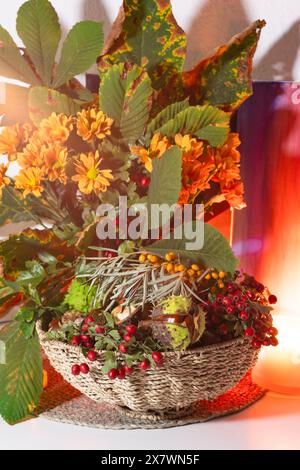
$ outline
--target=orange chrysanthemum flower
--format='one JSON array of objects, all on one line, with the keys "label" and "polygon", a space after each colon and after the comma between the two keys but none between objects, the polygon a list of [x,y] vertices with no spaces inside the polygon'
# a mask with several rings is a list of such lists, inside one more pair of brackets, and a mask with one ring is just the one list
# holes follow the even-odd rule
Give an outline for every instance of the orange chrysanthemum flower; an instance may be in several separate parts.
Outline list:
[{"label": "orange chrysanthemum flower", "polygon": [[84,141],[91,142],[95,136],[98,140],[103,140],[106,136],[111,135],[111,128],[114,121],[101,111],[99,111],[93,107],[85,110],[83,110],[77,114],[77,133]]},{"label": "orange chrysanthemum flower", "polygon": [[204,149],[203,142],[196,139],[188,135],[177,134],[175,137],[175,142],[183,151],[182,180],[182,190],[179,199],[179,204],[186,204],[193,201],[198,194],[210,188],[210,181],[215,169],[215,164],[213,156],[209,155],[204,155]]},{"label": "orange chrysanthemum flower", "polygon": [[2,197],[2,194],[4,187],[8,186],[10,184],[10,180],[9,178],[4,175],[6,175],[7,167],[6,165],[2,164],[0,164],[0,197]]},{"label": "orange chrysanthemum flower", "polygon": [[44,175],[43,171],[39,168],[27,168],[29,169],[24,169],[20,171],[19,175],[15,176],[15,184],[16,188],[23,191],[23,197],[25,198],[28,194],[32,194],[36,196],[36,197],[40,197],[44,189],[42,185],[42,180]]},{"label": "orange chrysanthemum flower", "polygon": [[41,154],[44,164],[42,168],[44,171],[45,175],[49,180],[51,182],[58,181],[62,183],[62,184],[66,184],[67,180],[67,176],[65,170],[67,162],[68,154],[68,149],[57,144],[47,145],[42,146],[41,150]]},{"label": "orange chrysanthemum flower", "polygon": [[86,194],[90,194],[94,191],[97,195],[102,192],[106,192],[110,185],[110,181],[114,179],[110,169],[99,169],[102,161],[97,150],[94,155],[91,151],[88,155],[82,154],[76,159],[75,164],[77,174],[72,177],[72,181],[78,182],[78,186],[81,193]]},{"label": "orange chrysanthemum flower", "polygon": [[222,182],[225,184],[229,184],[231,181],[240,179],[240,153],[237,149],[240,145],[241,142],[237,133],[230,133],[226,142],[221,148],[215,151],[215,159],[218,170],[214,180],[218,182]]},{"label": "orange chrysanthemum flower", "polygon": [[23,151],[17,154],[17,160],[19,164],[22,168],[26,168],[35,167],[41,168],[43,164],[43,159],[41,154],[41,150],[44,144],[38,131],[36,131]]},{"label": "orange chrysanthemum flower", "polygon": [[161,157],[171,145],[167,138],[168,137],[161,137],[160,133],[156,133],[152,138],[149,148],[147,150],[145,147],[137,146],[132,146],[131,149],[132,154],[138,157],[141,163],[143,163],[147,171],[152,172],[153,168],[153,159]]},{"label": "orange chrysanthemum flower", "polygon": [[222,194],[224,195],[224,199],[227,200],[231,207],[237,208],[241,208],[245,206],[244,197],[244,187],[241,181],[240,168],[240,153],[237,149],[241,143],[237,133],[230,133],[226,142],[220,149],[213,151],[217,168],[217,172],[213,179],[216,182],[220,184]]},{"label": "orange chrysanthemum flower", "polygon": [[0,136],[0,154],[7,155],[10,161],[12,161],[16,159],[17,152],[28,142],[31,135],[33,131],[33,126],[30,124],[26,124],[22,125],[16,124],[16,125],[5,127]]},{"label": "orange chrysanthemum flower", "polygon": [[39,128],[39,133],[40,137],[44,142],[55,143],[65,143],[68,139],[73,128],[73,118],[65,115],[61,114],[52,113],[49,117],[41,121]]}]

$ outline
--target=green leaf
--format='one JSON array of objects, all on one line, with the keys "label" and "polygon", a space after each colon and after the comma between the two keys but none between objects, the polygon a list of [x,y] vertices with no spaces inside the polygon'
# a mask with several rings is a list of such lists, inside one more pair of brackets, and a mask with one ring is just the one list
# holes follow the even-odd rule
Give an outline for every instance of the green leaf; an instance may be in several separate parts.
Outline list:
[{"label": "green leaf", "polygon": [[165,108],[154,118],[150,122],[147,127],[147,135],[146,139],[149,140],[154,133],[160,128],[171,120],[175,118],[180,112],[185,110],[185,109],[189,108],[189,104],[188,100],[181,101],[171,104]]},{"label": "green leaf", "polygon": [[79,111],[81,107],[81,103],[79,100],[75,100],[55,90],[49,89],[45,87],[33,87],[30,91],[29,96],[29,100],[30,116],[33,122],[38,125],[42,119],[46,118],[54,112],[57,113],[63,113],[67,115],[75,115]]},{"label": "green leaf", "polygon": [[[204,247],[200,250],[186,250],[186,244],[192,241],[185,238],[185,226],[183,226],[183,237],[178,240],[172,238],[169,240],[165,239],[157,241],[151,245],[147,246],[147,251],[155,253],[159,255],[164,255],[171,251],[175,253],[180,257],[189,261],[202,264],[207,268],[222,270],[229,273],[233,273],[237,266],[237,260],[234,255],[230,246],[225,237],[215,228],[208,224],[204,224]],[[195,223],[193,223],[193,231],[196,228]]]},{"label": "green leaf", "polygon": [[108,72],[103,75],[100,87],[100,107],[108,116],[114,119],[115,123],[120,129],[121,134],[127,141],[132,142],[136,141],[143,133],[149,117],[149,113],[151,105],[151,96],[152,94],[151,81],[147,73],[140,67],[136,65],[126,63],[126,64],[121,63],[112,67]]},{"label": "green leaf", "polygon": [[21,198],[19,193],[11,186],[3,188],[2,197],[0,201],[0,226],[13,222],[14,223],[33,221],[34,217],[26,208],[26,202]]},{"label": "green leaf", "polygon": [[181,189],[182,167],[182,152],[177,146],[173,146],[164,153],[162,157],[153,161],[153,170],[151,174],[151,180],[148,193],[148,206],[151,211],[151,204],[166,204],[170,205],[177,204]]},{"label": "green leaf", "polygon": [[17,322],[15,322],[0,332],[0,340],[5,344],[5,364],[0,366],[0,415],[10,424],[16,423],[28,417],[38,405],[42,389],[43,371],[39,340],[36,332],[31,338],[27,339],[21,331]]},{"label": "green leaf", "polygon": [[33,71],[21,54],[17,46],[8,32],[4,28],[0,26],[0,65],[1,75],[12,79],[16,79],[28,83],[35,84],[39,83],[38,79]]},{"label": "green leaf", "polygon": [[105,52],[99,62],[100,71],[105,71],[110,65],[122,62],[132,62],[146,68],[151,78],[154,88],[158,90],[166,86],[171,78],[177,73],[182,71],[185,59],[186,43],[186,37],[183,31],[178,25],[172,13],[172,8],[169,0],[124,0],[122,9],[113,27],[115,34],[111,35],[105,48]]},{"label": "green leaf", "polygon": [[196,107],[190,107],[184,110],[157,130],[161,134],[168,137],[172,137],[178,133],[183,135],[187,134],[191,134],[209,142],[213,146],[218,146],[224,144],[230,129],[230,115],[212,106],[201,106]]},{"label": "green leaf", "polygon": [[118,331],[116,330],[111,330],[109,333],[109,334],[114,340],[118,341],[122,338],[121,337]]},{"label": "green leaf", "polygon": [[46,273],[42,265],[37,261],[27,261],[26,264],[27,271],[22,271],[19,276],[17,281],[20,286],[26,286],[30,284],[33,288],[38,286],[45,278],[46,277]]},{"label": "green leaf", "polygon": [[75,25],[68,34],[63,46],[61,57],[53,83],[53,87],[57,88],[63,85],[68,81],[75,76],[85,72],[95,63],[103,48],[103,28],[101,23],[90,21],[82,21]]},{"label": "green leaf", "polygon": [[105,374],[107,374],[111,369],[116,368],[117,368],[117,364],[116,357],[115,353],[109,351],[105,353],[104,358],[104,364],[102,368],[102,372]]},{"label": "green leaf", "polygon": [[235,111],[252,93],[252,84],[251,79],[253,58],[262,29],[265,25],[265,21],[258,20],[243,32],[235,37],[226,45],[220,47],[214,55],[203,60],[191,71],[183,73],[183,79],[185,83],[186,93],[194,104],[208,104],[220,107],[227,111]]},{"label": "green leaf", "polygon": [[55,61],[55,57],[60,39],[61,35],[61,31],[58,17],[56,11],[48,0],[29,0],[20,7],[17,17],[17,31],[24,44],[29,55],[39,75],[46,86],[50,86],[52,77],[53,68]]}]

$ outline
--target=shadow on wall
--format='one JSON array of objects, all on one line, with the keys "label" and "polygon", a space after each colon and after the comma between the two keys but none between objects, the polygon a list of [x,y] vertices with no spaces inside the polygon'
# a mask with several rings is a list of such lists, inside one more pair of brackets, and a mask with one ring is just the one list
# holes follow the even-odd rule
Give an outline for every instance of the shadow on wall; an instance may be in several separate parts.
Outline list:
[{"label": "shadow on wall", "polygon": [[[108,15],[106,9],[101,0],[84,0],[82,7],[81,16],[83,20],[92,20],[100,22],[103,22],[104,30],[104,37],[107,37],[112,25]],[[93,73],[97,73],[97,69],[96,65],[89,71]]]},{"label": "shadow on wall", "polygon": [[[238,0],[208,0],[199,10],[195,17],[190,29],[187,33],[188,39],[188,55],[186,64],[186,68],[189,69],[196,65],[201,59],[209,54],[217,47],[225,43],[234,35],[246,28],[251,22],[248,17],[242,1]],[[259,80],[281,80],[290,81],[294,79],[293,72],[294,65],[299,51],[300,35],[300,20],[297,20],[288,31],[285,32],[263,57],[254,69],[254,79]]]}]

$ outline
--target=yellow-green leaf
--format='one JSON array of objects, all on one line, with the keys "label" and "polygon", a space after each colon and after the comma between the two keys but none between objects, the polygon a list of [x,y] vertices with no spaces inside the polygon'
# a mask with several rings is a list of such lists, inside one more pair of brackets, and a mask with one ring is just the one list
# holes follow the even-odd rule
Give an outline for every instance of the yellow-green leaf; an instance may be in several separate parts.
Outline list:
[{"label": "yellow-green leaf", "polygon": [[26,339],[17,322],[14,322],[0,332],[0,340],[4,346],[4,350],[2,347],[2,361],[5,364],[0,365],[0,415],[10,424],[16,423],[30,416],[38,405],[42,389],[43,371],[39,340],[36,332],[31,338]]},{"label": "yellow-green leaf", "polygon": [[67,115],[74,115],[80,110],[81,106],[81,101],[73,99],[55,90],[44,87],[34,87],[30,90],[29,97],[29,107],[30,117],[35,124],[39,124],[42,119],[46,118],[54,112],[57,113],[63,113]]}]

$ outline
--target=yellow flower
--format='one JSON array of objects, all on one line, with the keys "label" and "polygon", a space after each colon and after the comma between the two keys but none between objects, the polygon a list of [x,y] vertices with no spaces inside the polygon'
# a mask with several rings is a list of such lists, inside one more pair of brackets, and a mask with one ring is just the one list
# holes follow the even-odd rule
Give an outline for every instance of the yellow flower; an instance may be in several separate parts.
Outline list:
[{"label": "yellow flower", "polygon": [[114,121],[102,112],[93,107],[82,111],[77,114],[77,133],[84,141],[91,142],[94,137],[102,141],[106,136],[111,135],[111,128]]},{"label": "yellow flower", "polygon": [[36,131],[23,151],[17,154],[17,160],[19,164],[22,168],[39,167],[43,166],[43,161],[41,153],[41,149],[44,144],[43,140],[42,140],[38,131]]},{"label": "yellow flower", "polygon": [[40,137],[44,142],[57,143],[63,143],[67,141],[73,128],[73,118],[65,115],[61,114],[52,113],[49,117],[41,121],[39,127],[39,131]]},{"label": "yellow flower", "polygon": [[162,137],[159,133],[155,133],[151,141],[148,149],[140,146],[132,146],[131,149],[132,154],[139,157],[141,163],[143,163],[147,171],[152,172],[153,168],[153,159],[161,157],[171,145],[167,138],[168,137]]},{"label": "yellow flower", "polygon": [[41,155],[44,163],[43,168],[45,175],[51,183],[57,180],[64,184],[67,182],[67,178],[65,170],[67,162],[68,153],[68,149],[57,144],[47,145],[42,146],[41,151]]},{"label": "yellow flower", "polygon": [[175,142],[183,151],[183,162],[187,162],[185,163],[191,162],[196,160],[201,156],[202,156],[204,148],[203,146],[203,142],[191,137],[190,135],[186,135],[182,136],[181,134],[177,134],[175,137]]},{"label": "yellow flower", "polygon": [[21,170],[19,174],[15,178],[15,188],[25,191],[23,193],[24,198],[29,194],[33,194],[37,197],[40,197],[43,190],[42,184],[42,180],[44,175],[42,170],[39,168],[35,168],[34,167],[30,168]]},{"label": "yellow flower", "polygon": [[103,170],[99,168],[102,161],[99,154],[97,150],[94,155],[91,151],[88,155],[82,154],[76,159],[75,164],[77,174],[71,178],[73,181],[78,182],[79,191],[85,194],[91,194],[93,191],[97,194],[107,191],[107,189],[110,185],[110,180],[112,180],[113,176],[110,169],[105,169]]},{"label": "yellow flower", "polygon": [[2,192],[5,186],[7,186],[10,184],[10,180],[9,178],[5,176],[7,170],[7,166],[3,165],[5,164],[0,164],[0,197],[2,196]]},{"label": "yellow flower", "polygon": [[0,135],[0,154],[7,155],[10,161],[15,160],[17,156],[17,152],[25,145],[26,145],[29,139],[33,132],[33,126],[28,123],[27,124],[21,125],[17,124],[12,126],[6,127],[4,129]]}]

